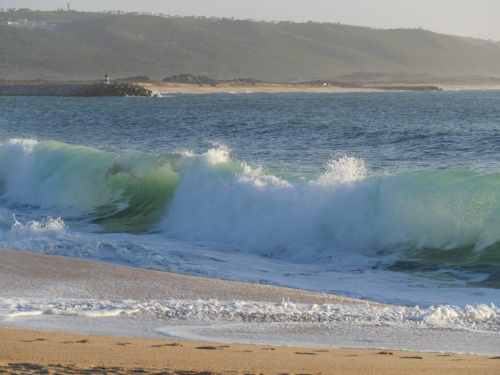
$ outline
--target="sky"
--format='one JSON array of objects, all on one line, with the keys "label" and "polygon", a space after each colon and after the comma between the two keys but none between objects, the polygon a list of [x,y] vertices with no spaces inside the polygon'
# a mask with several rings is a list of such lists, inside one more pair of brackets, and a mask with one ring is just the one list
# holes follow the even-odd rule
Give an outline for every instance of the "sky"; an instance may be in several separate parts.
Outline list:
[{"label": "sky", "polygon": [[127,11],[141,11],[174,15],[186,15],[232,17],[243,19],[250,18],[260,20],[290,20],[298,22],[314,21],[327,22],[338,22],[345,24],[383,28],[422,28],[440,33],[489,39],[500,40],[500,0],[325,0],[140,0],[0,0],[0,8],[22,8],[27,7],[34,10],[53,10],[59,8],[66,8],[69,1],[72,9],[84,11],[120,10]]}]

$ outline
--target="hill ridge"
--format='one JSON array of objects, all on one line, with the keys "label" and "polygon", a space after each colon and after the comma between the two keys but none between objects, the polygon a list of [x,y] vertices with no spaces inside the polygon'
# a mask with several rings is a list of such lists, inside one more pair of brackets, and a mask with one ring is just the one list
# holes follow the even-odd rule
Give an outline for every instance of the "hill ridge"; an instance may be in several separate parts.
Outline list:
[{"label": "hill ridge", "polygon": [[216,79],[231,79],[243,77],[274,81],[320,77],[334,77],[361,72],[374,72],[427,74],[443,76],[475,75],[500,77],[500,44],[490,42],[441,34],[419,29],[399,29],[389,30],[325,23],[258,23],[247,21],[220,20],[216,22],[205,20],[179,20],[150,16],[110,15],[98,13],[64,12],[2,12],[0,17],[12,17],[46,21],[57,25],[55,31],[41,30],[28,30],[0,25],[0,79],[97,79],[107,72],[113,76],[148,76],[159,79],[188,72]]}]

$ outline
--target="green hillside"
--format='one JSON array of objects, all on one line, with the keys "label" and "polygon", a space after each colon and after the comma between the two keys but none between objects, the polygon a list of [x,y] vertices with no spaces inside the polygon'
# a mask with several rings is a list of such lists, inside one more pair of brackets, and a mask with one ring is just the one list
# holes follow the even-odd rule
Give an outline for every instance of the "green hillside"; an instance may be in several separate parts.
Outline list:
[{"label": "green hillside", "polygon": [[151,16],[111,15],[99,13],[61,12],[26,12],[0,13],[0,17],[23,18],[57,24],[56,31],[32,30],[4,26],[0,26],[0,79],[96,79],[108,72],[114,77],[145,75],[160,78],[183,73],[201,74],[215,78],[230,79],[238,77],[249,77],[266,80],[304,79],[318,77],[333,77],[359,72],[423,73],[437,75],[475,75],[500,76],[500,45],[480,40],[443,35],[423,30],[409,29],[383,30],[334,24],[304,23],[282,23],[276,24],[223,20],[215,22],[190,19],[169,19]]}]

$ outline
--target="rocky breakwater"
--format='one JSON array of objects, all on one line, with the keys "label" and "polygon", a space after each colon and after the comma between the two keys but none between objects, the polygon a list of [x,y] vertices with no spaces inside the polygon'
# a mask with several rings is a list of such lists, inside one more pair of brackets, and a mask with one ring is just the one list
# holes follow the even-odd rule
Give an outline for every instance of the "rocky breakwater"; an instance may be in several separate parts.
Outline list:
[{"label": "rocky breakwater", "polygon": [[8,84],[0,85],[0,96],[49,96],[72,97],[113,97],[136,96],[149,97],[154,96],[152,91],[141,86],[122,82],[105,85],[104,83],[90,84],[71,84],[67,83],[51,84]]}]

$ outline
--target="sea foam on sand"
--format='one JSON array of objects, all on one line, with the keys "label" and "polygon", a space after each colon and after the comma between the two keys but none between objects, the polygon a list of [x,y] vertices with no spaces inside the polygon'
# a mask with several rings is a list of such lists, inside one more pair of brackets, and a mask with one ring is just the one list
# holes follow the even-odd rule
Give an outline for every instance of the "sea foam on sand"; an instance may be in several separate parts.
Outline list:
[{"label": "sea foam on sand", "polygon": [[304,346],[378,348],[488,354],[500,354],[500,309],[493,305],[467,306],[463,308],[448,305],[425,308],[370,304],[362,301],[288,289],[169,274],[65,258],[14,251],[1,250],[0,280],[4,287],[0,294],[0,324],[7,327],[137,337],[167,337],[211,341],[278,344]]}]

